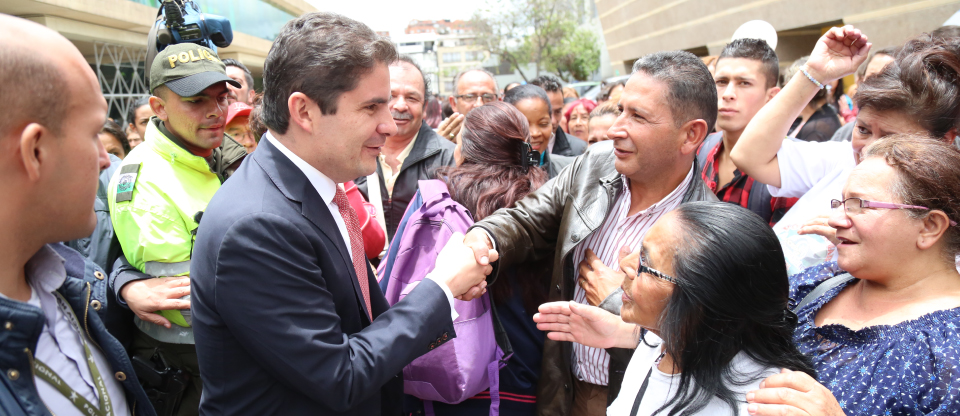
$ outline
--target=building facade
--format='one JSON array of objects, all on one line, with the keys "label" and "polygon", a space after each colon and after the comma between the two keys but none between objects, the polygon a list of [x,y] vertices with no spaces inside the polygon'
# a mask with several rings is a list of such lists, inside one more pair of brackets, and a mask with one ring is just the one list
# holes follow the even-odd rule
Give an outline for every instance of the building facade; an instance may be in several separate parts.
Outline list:
[{"label": "building facade", "polygon": [[897,45],[918,34],[930,31],[940,26],[960,8],[960,0],[803,0],[681,0],[665,2],[658,0],[595,0],[613,73],[628,74],[634,61],[643,55],[664,50],[688,50],[700,56],[718,55],[740,25],[751,20],[764,20],[772,24],[778,32],[779,40],[776,51],[782,63],[788,63],[809,53],[822,33],[830,27],[852,24],[868,35],[875,48]]},{"label": "building facade", "polygon": [[440,36],[434,33],[415,33],[413,34],[406,34],[397,36],[392,39],[396,45],[399,53],[405,55],[409,56],[418,63],[428,83],[428,93],[433,94],[438,94],[440,84],[439,77],[439,69],[437,55],[437,47],[440,41]]},{"label": "building facade", "polygon": [[437,54],[439,73],[439,93],[444,96],[449,96],[455,94],[454,84],[456,75],[463,70],[483,67],[485,62],[490,58],[490,53],[475,42],[475,37],[470,34],[446,36],[440,39],[437,49]]}]

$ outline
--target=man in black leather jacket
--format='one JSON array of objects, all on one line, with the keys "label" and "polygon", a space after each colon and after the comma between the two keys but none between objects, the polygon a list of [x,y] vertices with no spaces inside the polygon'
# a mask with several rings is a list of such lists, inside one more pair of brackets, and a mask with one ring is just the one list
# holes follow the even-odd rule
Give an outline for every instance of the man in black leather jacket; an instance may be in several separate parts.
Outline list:
[{"label": "man in black leather jacket", "polygon": [[[583,263],[576,264],[574,258],[588,248],[600,254],[603,241],[613,241],[626,231],[641,235],[650,224],[642,219],[660,215],[684,201],[717,200],[715,195],[704,184],[695,161],[696,152],[706,135],[713,130],[717,115],[717,94],[713,79],[705,65],[691,53],[677,51],[652,54],[638,60],[620,100],[622,112],[607,134],[613,139],[593,145],[555,178],[519,202],[515,208],[502,209],[478,222],[466,237],[467,243],[484,242],[501,252],[499,268],[554,255],[555,260],[548,298],[552,301],[573,301],[577,283],[587,291],[602,291],[592,297],[604,308],[619,315],[622,275],[615,257],[585,273]],[[574,368],[572,343],[546,340],[544,347],[543,367],[538,390],[538,415],[578,415],[585,403],[574,403],[582,397],[576,386],[607,392],[607,404],[616,398],[632,350],[609,350],[609,367],[601,379],[608,379],[607,387],[593,383],[585,387],[586,379]],[[591,400],[590,407],[595,410],[605,404]]]}]

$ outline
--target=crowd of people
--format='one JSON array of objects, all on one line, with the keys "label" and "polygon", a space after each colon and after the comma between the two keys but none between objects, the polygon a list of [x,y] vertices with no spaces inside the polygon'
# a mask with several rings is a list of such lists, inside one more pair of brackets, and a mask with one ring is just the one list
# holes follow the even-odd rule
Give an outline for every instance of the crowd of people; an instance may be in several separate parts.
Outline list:
[{"label": "crowd of people", "polygon": [[[169,45],[150,63],[149,96],[130,103],[126,126],[110,118],[95,75],[77,48],[56,32],[27,20],[0,14],[0,78],[17,81],[0,83],[0,172],[5,176],[0,287],[0,413],[12,415],[608,415],[951,415],[960,413],[960,138],[960,28],[946,26],[876,51],[865,33],[851,26],[832,28],[782,75],[777,53],[763,39],[734,39],[709,61],[683,51],[662,51],[638,58],[628,79],[604,85],[596,103],[549,75],[500,87],[494,74],[478,67],[456,74],[452,97],[438,97],[418,63],[360,22],[332,13],[308,13],[283,26],[264,63],[262,92],[245,65],[192,42]],[[854,74],[856,83],[845,90],[842,78]]]}]

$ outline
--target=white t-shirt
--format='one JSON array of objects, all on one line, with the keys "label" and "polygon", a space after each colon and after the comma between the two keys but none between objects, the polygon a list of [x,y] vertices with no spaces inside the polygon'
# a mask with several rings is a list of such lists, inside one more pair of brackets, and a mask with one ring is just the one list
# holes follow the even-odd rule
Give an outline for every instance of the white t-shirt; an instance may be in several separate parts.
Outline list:
[{"label": "white t-shirt", "polygon": [[[658,347],[650,347],[642,343],[637,348],[628,365],[619,396],[607,409],[607,416],[629,416],[641,386],[648,372],[653,368],[648,386],[638,410],[637,416],[649,416],[676,395],[680,374],[665,374],[654,366],[661,353],[660,338],[647,332],[646,339],[648,343]],[[746,392],[758,389],[761,381],[770,376],[779,373],[780,368],[765,368],[741,352],[735,356],[730,365],[740,373],[740,383],[733,383],[726,385],[735,393],[739,406],[739,415],[744,416],[750,415],[747,411]],[[706,415],[732,415],[733,411],[727,403],[715,397],[697,414]],[[664,415],[669,412],[669,408],[660,413]]]},{"label": "white t-shirt", "polygon": [[823,237],[815,235],[798,235],[797,232],[801,226],[815,216],[831,213],[830,199],[842,199],[842,190],[851,172],[856,165],[851,142],[811,142],[784,140],[777,154],[781,177],[781,188],[767,186],[773,197],[801,198],[796,203],[773,228],[781,243],[786,257],[789,275],[793,275],[811,266],[836,259],[836,247]]}]

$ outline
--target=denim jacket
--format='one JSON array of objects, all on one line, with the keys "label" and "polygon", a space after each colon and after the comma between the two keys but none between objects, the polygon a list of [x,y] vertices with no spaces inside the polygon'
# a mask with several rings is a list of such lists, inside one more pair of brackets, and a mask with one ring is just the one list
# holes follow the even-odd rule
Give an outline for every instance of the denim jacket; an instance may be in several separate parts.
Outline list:
[{"label": "denim jacket", "polygon": [[[145,393],[139,384],[127,353],[118,341],[108,333],[103,321],[107,311],[107,287],[106,276],[98,266],[75,251],[61,244],[50,244],[52,248],[65,260],[66,280],[58,290],[81,321],[88,336],[100,348],[112,368],[105,376],[115,377],[124,388],[133,414],[143,416],[157,416]],[[45,320],[42,311],[37,307],[5,298],[0,298],[0,414],[13,416],[24,415],[51,415],[49,411],[40,398],[33,378],[32,361]]]}]

